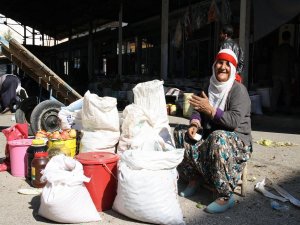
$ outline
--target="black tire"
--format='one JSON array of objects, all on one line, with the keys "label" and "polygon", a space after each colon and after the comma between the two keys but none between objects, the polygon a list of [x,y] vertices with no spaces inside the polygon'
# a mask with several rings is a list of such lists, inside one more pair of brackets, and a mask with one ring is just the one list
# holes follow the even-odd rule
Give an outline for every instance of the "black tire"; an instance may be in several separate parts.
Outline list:
[{"label": "black tire", "polygon": [[30,121],[31,127],[34,133],[35,133],[39,130],[43,130],[51,132],[55,131],[60,129],[60,124],[58,116],[58,112],[59,112],[62,106],[64,106],[65,105],[60,102],[55,100],[45,100],[37,105],[34,109],[31,114]]}]

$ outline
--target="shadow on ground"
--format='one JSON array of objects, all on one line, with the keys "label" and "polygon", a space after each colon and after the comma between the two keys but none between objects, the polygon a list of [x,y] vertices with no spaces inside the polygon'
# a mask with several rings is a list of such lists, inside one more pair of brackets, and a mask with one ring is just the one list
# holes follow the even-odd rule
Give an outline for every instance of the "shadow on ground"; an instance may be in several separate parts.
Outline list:
[{"label": "shadow on ground", "polygon": [[252,130],[254,131],[273,132],[277,133],[296,134],[300,134],[300,114],[298,115],[292,114],[294,115],[281,114],[277,113],[275,114],[253,115],[251,116],[252,126]]},{"label": "shadow on ground", "polygon": [[[289,202],[281,203],[283,202],[278,201],[281,205],[285,205],[289,208],[285,211],[276,210],[271,208],[271,198],[267,198],[262,194],[254,190],[254,182],[248,184],[246,196],[242,197],[235,195],[236,204],[233,208],[221,214],[210,214],[205,212],[203,208],[196,208],[197,203],[204,207],[213,201],[213,193],[200,187],[196,195],[188,198],[188,200],[193,202],[194,209],[182,207],[183,212],[186,216],[185,221],[187,225],[205,224],[228,225],[226,224],[237,225],[241,224],[258,225],[270,224],[279,225],[295,225],[300,224],[300,217],[299,208]],[[276,183],[283,188],[296,198],[300,200],[300,192],[298,189],[300,182],[300,172],[294,176]],[[185,184],[179,182],[179,191],[183,189]],[[275,190],[274,194],[281,196]]]}]

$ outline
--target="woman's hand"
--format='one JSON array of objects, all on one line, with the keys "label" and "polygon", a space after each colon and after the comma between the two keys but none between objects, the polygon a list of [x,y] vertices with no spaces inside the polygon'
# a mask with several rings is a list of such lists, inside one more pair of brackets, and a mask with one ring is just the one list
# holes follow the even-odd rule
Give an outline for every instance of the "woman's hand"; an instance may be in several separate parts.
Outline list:
[{"label": "woman's hand", "polygon": [[188,133],[189,137],[193,139],[193,138],[197,132],[198,131],[198,127],[194,124],[191,124],[189,128],[188,129]]},{"label": "woman's hand", "polygon": [[195,109],[196,110],[205,114],[213,118],[216,112],[216,110],[210,105],[209,100],[205,93],[202,91],[200,95],[201,96],[192,95],[192,96],[189,100],[189,102]]}]

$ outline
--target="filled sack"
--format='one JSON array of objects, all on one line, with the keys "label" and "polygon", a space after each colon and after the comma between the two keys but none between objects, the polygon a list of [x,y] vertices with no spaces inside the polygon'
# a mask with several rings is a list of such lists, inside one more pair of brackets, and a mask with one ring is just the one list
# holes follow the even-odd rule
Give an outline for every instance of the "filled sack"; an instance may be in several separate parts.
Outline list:
[{"label": "filled sack", "polygon": [[182,212],[178,201],[177,178],[178,176],[176,166],[182,161],[184,150],[182,149],[175,149],[171,151],[152,151],[130,150],[125,151],[121,156],[121,159],[118,166],[118,182],[117,195],[113,204],[113,210],[114,210],[128,217],[145,222],[157,224],[166,224],[171,225],[184,224]]},{"label": "filled sack", "polygon": [[118,132],[120,129],[119,116],[117,106],[117,99],[112,97],[100,97],[95,94],[91,94],[88,90],[84,96],[82,109],[81,113],[82,123],[83,129],[92,131],[97,130],[103,130],[114,131]]},{"label": "filled sack", "polygon": [[138,84],[133,88],[134,98],[134,102],[137,106],[138,105],[148,111],[148,115],[152,118],[150,120],[154,122],[153,127],[158,130],[161,130],[162,128],[166,128],[170,131],[169,121],[166,108],[166,102],[163,84],[165,82],[158,80],[153,80],[151,81],[143,82]]},{"label": "filled sack", "polygon": [[134,97],[134,103],[129,105],[123,110],[121,134],[117,151],[120,154],[129,149],[154,150],[166,149],[170,147],[174,147],[174,141],[172,135],[166,108],[166,103],[163,84],[163,81],[155,80],[137,84],[133,89]]},{"label": "filled sack", "polygon": [[100,151],[115,153],[116,149],[116,145],[119,141],[120,133],[119,131],[110,131],[106,130],[90,131],[82,130],[81,133],[82,133],[82,137],[80,141],[80,145],[79,150],[80,153],[85,152],[102,152]]},{"label": "filled sack", "polygon": [[47,181],[46,185],[43,189],[41,197],[41,203],[39,209],[38,214],[50,220],[62,223],[79,223],[97,221],[101,220],[101,217],[100,217],[88,191],[83,182],[89,182],[90,178],[84,176],[82,164],[70,157],[61,154],[53,157],[48,163],[42,173],[41,181]]}]

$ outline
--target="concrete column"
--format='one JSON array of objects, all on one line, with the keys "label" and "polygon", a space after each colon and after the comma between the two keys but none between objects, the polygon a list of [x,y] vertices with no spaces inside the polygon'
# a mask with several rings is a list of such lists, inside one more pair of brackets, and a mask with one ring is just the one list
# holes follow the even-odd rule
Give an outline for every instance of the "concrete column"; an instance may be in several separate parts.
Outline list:
[{"label": "concrete column", "polygon": [[135,71],[137,75],[141,75],[141,58],[142,44],[141,37],[140,39],[137,35],[135,38],[136,53],[135,51],[136,55],[135,66]]},{"label": "concrete column", "polygon": [[92,80],[91,79],[93,75],[93,68],[94,68],[93,64],[94,60],[93,47],[93,25],[94,24],[90,23],[89,28],[88,46],[88,80]]},{"label": "concrete column", "polygon": [[118,75],[121,80],[122,76],[122,28],[123,12],[123,4],[121,0],[120,4],[119,17],[119,32],[118,41],[119,45],[118,60]]},{"label": "concrete column", "polygon": [[169,0],[162,0],[162,4],[161,21],[161,77],[163,80],[167,80],[168,76],[168,31],[169,5]]},{"label": "concrete column", "polygon": [[239,42],[240,46],[244,52],[244,65],[245,63],[243,74],[243,82],[246,87],[249,88],[248,85],[249,62],[249,46],[250,26],[250,6],[251,8],[250,0],[241,0],[240,5],[240,25]]}]

